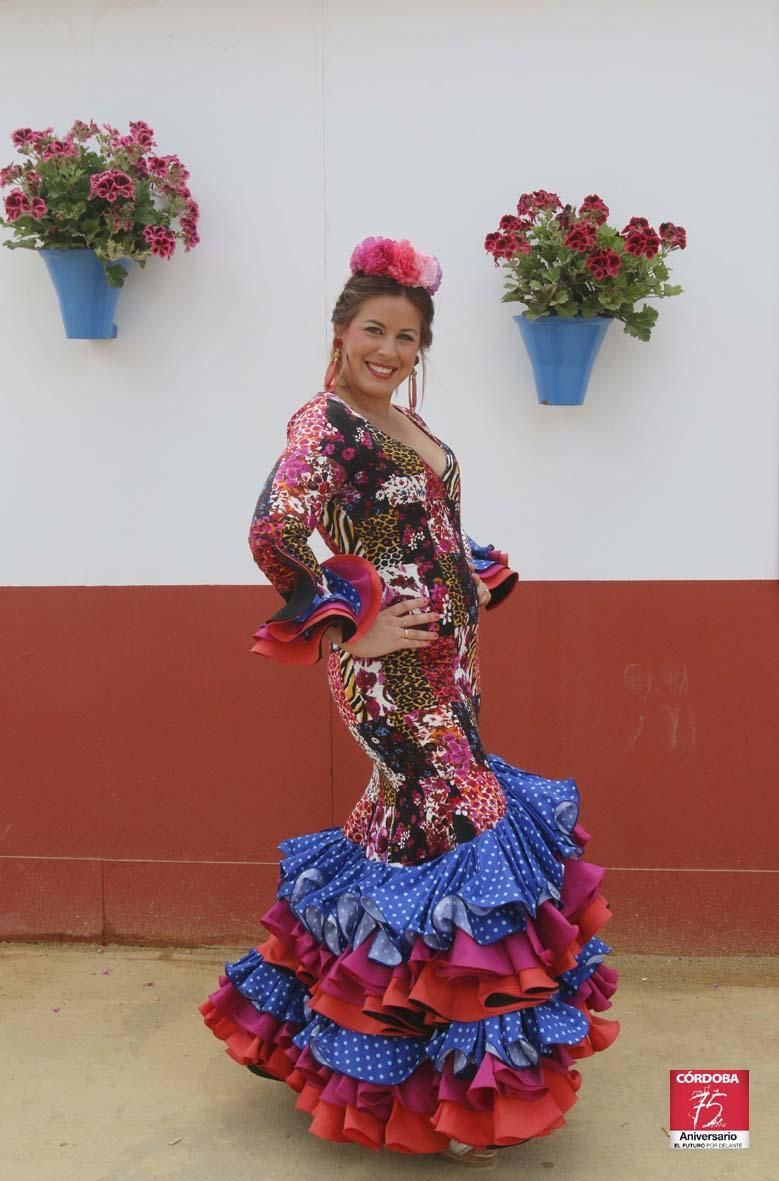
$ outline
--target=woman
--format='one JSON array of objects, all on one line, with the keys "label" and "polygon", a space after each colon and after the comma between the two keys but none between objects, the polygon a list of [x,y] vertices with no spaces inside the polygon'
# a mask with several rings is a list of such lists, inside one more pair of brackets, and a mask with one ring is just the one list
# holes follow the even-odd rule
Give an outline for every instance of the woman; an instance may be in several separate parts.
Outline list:
[{"label": "woman", "polygon": [[[500,605],[518,581],[504,554],[471,541],[461,526],[459,469],[455,455],[416,413],[416,366],[432,344],[433,298],[442,277],[437,261],[404,242],[369,238],[354,248],[349,279],[333,310],[334,344],[324,389],[291,415],[285,449],[268,476],[251,522],[250,545],[255,559],[286,602],[256,634],[255,653],[293,663],[316,663],[326,643],[329,685],[344,723],[374,764],[370,782],[344,826],[285,840],[277,902],[263,918],[271,938],[226,969],[218,990],[200,1007],[206,1021],[237,1061],[300,1092],[297,1105],[313,1115],[311,1131],[327,1139],[414,1153],[441,1153],[465,1164],[488,1165],[498,1148],[559,1129],[581,1083],[574,1062],[612,1044],[620,1026],[595,1015],[610,1006],[618,973],[601,962],[611,949],[596,936],[610,914],[599,889],[603,870],[580,859],[589,835],[578,824],[579,797],[575,782],[544,779],[485,753],[479,734],[478,614]],[[307,543],[316,528],[335,555],[319,565]],[[391,394],[409,379],[409,410],[393,404]]]}]

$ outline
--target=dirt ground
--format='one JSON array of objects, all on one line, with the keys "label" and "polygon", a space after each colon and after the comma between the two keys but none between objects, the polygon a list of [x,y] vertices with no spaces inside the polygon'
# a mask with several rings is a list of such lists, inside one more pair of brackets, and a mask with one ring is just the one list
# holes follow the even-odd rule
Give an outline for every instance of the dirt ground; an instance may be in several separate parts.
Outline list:
[{"label": "dirt ground", "polygon": [[[381,1181],[402,1176],[410,1181],[432,1181],[459,1176],[576,1181],[665,1181],[669,1179],[779,1181],[779,959],[750,957],[719,958],[613,955],[608,959],[621,973],[610,1016],[622,1022],[621,1035],[610,1049],[580,1063],[584,1083],[564,1129],[502,1152],[490,1172],[475,1173],[439,1159],[374,1153],[355,1145],[332,1145],[307,1134],[309,1117],[294,1110],[295,1095],[285,1086],[257,1078],[231,1061],[202,1022],[196,1006],[215,987],[224,959],[237,959],[245,948],[188,950],[86,945],[1,944],[0,949],[0,995],[3,1001],[0,1164],[3,1177],[19,1181],[271,1181],[289,1178],[322,1181]],[[744,1151],[672,1152],[667,1135],[670,1068],[750,1069],[751,1147]]]}]

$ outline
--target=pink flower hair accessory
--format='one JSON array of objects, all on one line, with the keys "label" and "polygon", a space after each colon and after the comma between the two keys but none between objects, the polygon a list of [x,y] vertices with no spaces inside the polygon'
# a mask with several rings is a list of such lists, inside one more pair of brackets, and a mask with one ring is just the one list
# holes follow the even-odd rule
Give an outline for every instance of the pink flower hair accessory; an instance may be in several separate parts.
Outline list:
[{"label": "pink flower hair accessory", "polygon": [[361,241],[353,250],[350,261],[351,274],[360,273],[368,275],[388,275],[404,286],[425,288],[432,296],[441,284],[442,270],[435,256],[417,251],[407,239],[398,241],[379,237],[368,237]]}]

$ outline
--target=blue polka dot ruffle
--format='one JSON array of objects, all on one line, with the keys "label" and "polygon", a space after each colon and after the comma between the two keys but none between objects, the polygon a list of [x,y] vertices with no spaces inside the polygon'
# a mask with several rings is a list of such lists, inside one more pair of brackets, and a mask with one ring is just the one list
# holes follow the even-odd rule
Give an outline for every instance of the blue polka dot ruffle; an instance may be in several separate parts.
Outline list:
[{"label": "blue polka dot ruffle", "polygon": [[579,795],[574,779],[551,780],[519,769],[492,754],[488,762],[505,790],[507,813],[492,829],[426,863],[415,866],[392,866],[369,858],[336,827],[287,840],[279,846],[286,855],[281,864],[279,898],[283,898],[317,941],[322,942],[336,955],[371,938],[370,958],[392,966],[406,958],[417,934],[434,950],[449,947],[458,926],[482,945],[495,942],[511,932],[524,929],[527,915],[534,915],[543,901],[559,902],[564,860],[580,858],[583,850],[571,835],[579,814]]}]

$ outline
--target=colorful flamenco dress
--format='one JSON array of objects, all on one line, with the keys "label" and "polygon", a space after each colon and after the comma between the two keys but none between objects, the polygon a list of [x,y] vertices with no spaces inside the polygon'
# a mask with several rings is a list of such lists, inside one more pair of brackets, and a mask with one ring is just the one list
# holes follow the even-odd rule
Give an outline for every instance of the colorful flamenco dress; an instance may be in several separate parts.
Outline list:
[{"label": "colorful flamenco dress", "polygon": [[[576,1062],[612,1044],[620,1025],[598,1015],[610,1007],[618,972],[603,962],[610,949],[597,935],[611,914],[600,890],[604,870],[581,857],[589,835],[578,822],[579,794],[573,779],[549,780],[484,752],[479,733],[478,597],[471,572],[475,569],[493,592],[487,610],[499,605],[518,581],[504,553],[470,540],[461,527],[459,469],[455,455],[414,412],[400,408],[443,449],[447,464],[441,477],[410,447],[376,428],[334,393],[316,394],[289,420],[287,442],[259,497],[249,534],[253,557],[287,602],[256,634],[254,652],[289,663],[318,663],[323,630],[340,618],[346,641],[365,634],[382,608],[424,594],[441,615],[436,642],[376,658],[358,658],[329,644],[328,682],[342,719],[374,765],[369,783],[344,826],[284,840],[277,901],[262,918],[269,940],[225,968],[219,987],[199,1009],[235,1061],[262,1076],[282,1080],[298,1094],[296,1106],[312,1115],[311,1132],[326,1139],[409,1153],[432,1153],[447,1149],[450,1138],[478,1147],[513,1145],[562,1127],[582,1081]],[[319,565],[307,541],[316,528],[335,555]]]}]

